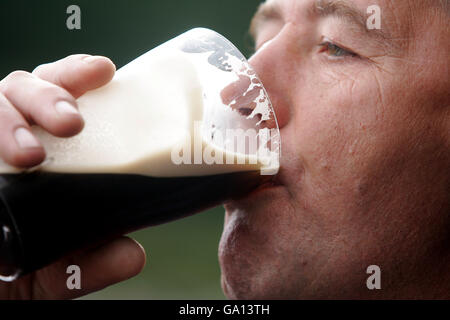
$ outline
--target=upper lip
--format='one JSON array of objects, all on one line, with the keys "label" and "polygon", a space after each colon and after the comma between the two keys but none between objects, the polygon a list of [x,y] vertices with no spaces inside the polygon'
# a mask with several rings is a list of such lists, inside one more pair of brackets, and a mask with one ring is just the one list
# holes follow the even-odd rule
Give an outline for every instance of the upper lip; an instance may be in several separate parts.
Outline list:
[{"label": "upper lip", "polygon": [[231,200],[234,201],[246,198],[249,194],[260,191],[260,190],[272,188],[282,185],[278,175],[274,175],[276,176],[271,177],[271,179],[261,184],[253,190],[248,194],[237,197]]}]

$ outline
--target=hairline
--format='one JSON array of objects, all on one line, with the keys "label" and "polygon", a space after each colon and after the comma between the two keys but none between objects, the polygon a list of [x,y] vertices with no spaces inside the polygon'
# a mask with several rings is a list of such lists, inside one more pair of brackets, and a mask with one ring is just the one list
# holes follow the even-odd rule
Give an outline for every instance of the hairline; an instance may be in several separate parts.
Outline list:
[{"label": "hairline", "polygon": [[[387,33],[382,30],[370,30],[370,34],[366,26],[366,18],[363,12],[354,6],[348,0],[315,0],[312,7],[309,10],[311,14],[320,17],[334,16],[348,22],[350,26],[355,26],[369,34],[372,38],[375,36],[382,39],[387,43],[390,37]],[[261,3],[252,19],[249,32],[255,41],[256,40],[257,30],[259,26],[264,20],[277,19],[282,19],[280,10],[274,2],[266,2]],[[440,1],[445,1],[448,3],[449,0],[437,0]]]}]

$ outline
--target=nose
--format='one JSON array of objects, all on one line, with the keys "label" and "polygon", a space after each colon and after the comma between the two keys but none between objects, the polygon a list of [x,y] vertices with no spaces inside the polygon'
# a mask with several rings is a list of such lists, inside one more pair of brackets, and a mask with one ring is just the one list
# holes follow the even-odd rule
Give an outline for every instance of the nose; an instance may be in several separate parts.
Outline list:
[{"label": "nose", "polygon": [[290,58],[286,48],[284,35],[280,33],[279,35],[261,47],[249,60],[250,65],[253,67],[267,92],[273,105],[280,129],[287,125],[290,119],[290,91],[295,87],[294,78],[290,76],[292,73],[292,58]]}]

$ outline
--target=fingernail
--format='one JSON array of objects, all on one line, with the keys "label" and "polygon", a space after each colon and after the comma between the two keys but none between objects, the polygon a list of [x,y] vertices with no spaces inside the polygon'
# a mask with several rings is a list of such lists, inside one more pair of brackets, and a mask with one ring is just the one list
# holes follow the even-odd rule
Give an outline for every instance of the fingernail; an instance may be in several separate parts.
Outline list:
[{"label": "fingernail", "polygon": [[59,113],[63,115],[72,114],[76,114],[78,115],[79,113],[75,106],[70,103],[66,101],[60,101],[55,104],[55,108],[57,111]]},{"label": "fingernail", "polygon": [[83,62],[84,61],[88,63],[93,63],[100,60],[103,60],[104,58],[100,56],[90,56],[83,58]]},{"label": "fingernail", "polygon": [[41,147],[41,145],[39,142],[29,130],[24,128],[17,128],[14,134],[16,141],[20,148],[24,149],[29,148],[34,148]]}]

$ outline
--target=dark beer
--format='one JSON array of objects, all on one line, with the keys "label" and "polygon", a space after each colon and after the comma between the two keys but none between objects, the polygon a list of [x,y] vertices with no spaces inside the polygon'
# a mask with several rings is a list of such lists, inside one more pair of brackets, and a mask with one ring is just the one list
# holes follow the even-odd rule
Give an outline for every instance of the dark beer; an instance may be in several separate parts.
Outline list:
[{"label": "dark beer", "polygon": [[246,194],[269,179],[279,170],[279,131],[270,100],[262,85],[244,57],[229,41],[211,30],[194,29],[144,54],[117,71],[111,82],[100,88],[88,92],[77,99],[78,108],[86,123],[82,133],[67,139],[56,138],[41,128],[33,126],[32,131],[45,147],[47,157],[37,172],[16,174],[18,170],[0,162],[0,211],[0,278],[6,280],[37,270],[76,250],[91,247],[136,230],[187,216]]},{"label": "dark beer", "polygon": [[136,175],[108,174],[66,174],[38,172],[19,175],[6,175],[0,185],[0,273],[3,277],[14,275],[17,271],[22,275],[39,269],[76,250],[100,244],[114,238],[143,228],[160,224],[184,217],[220,204],[229,199],[246,194],[270,177],[260,175],[260,171],[221,174],[213,176],[158,178]]}]

